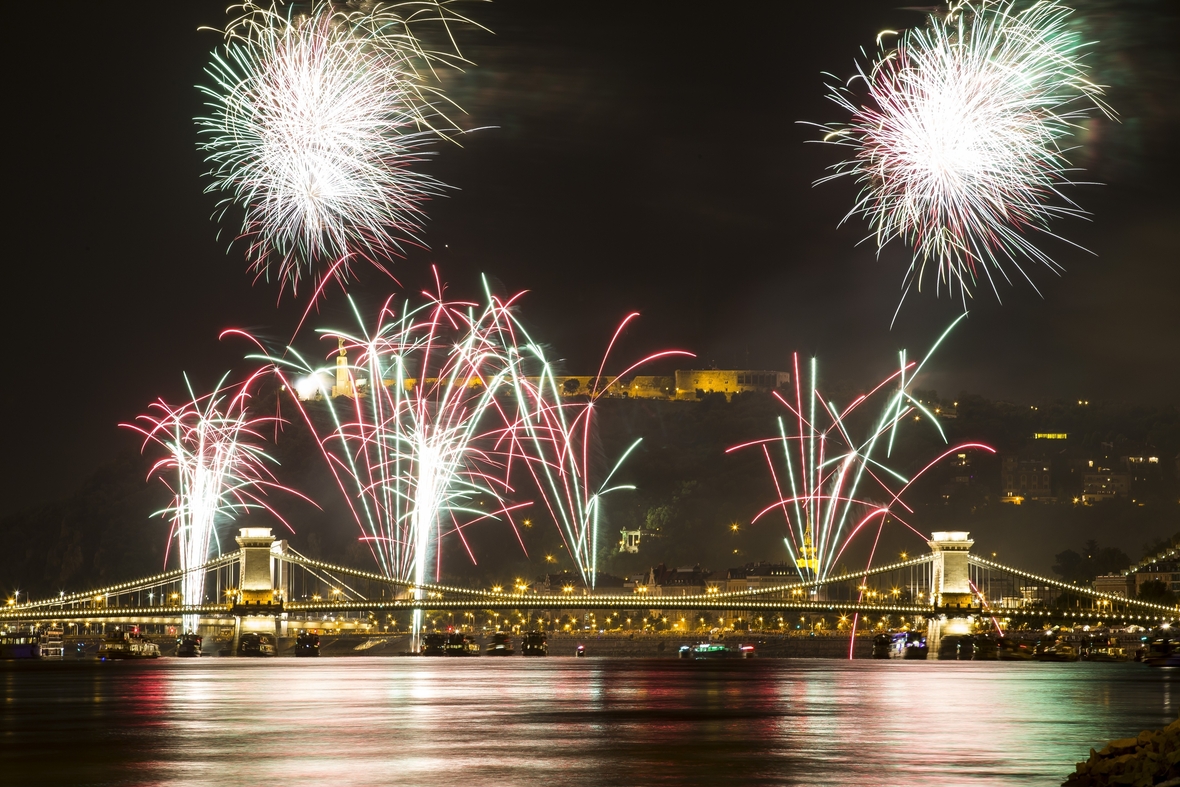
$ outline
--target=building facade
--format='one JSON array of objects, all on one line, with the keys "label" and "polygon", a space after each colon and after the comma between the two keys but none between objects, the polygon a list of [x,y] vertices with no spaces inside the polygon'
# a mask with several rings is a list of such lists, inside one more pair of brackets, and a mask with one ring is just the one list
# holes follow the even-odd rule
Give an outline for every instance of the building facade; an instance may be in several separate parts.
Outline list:
[{"label": "building facade", "polygon": [[1019,504],[1027,500],[1055,501],[1056,497],[1053,493],[1052,476],[1052,462],[1044,458],[1023,458],[1016,455],[1005,455],[1001,461],[1001,502]]}]

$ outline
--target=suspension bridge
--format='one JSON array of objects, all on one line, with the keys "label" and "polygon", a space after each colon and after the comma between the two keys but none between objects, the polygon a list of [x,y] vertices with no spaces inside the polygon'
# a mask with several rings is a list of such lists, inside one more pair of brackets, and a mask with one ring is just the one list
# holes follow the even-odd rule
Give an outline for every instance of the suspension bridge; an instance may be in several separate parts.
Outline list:
[{"label": "suspension bridge", "polygon": [[[971,554],[972,541],[964,531],[932,533],[928,554],[863,571],[809,582],[797,581],[739,590],[705,587],[700,593],[636,586],[627,591],[594,592],[567,587],[560,593],[538,593],[520,583],[509,592],[432,583],[417,584],[368,571],[314,560],[299,554],[265,528],[243,528],[236,539],[240,549],[220,556],[191,571],[173,570],[109,586],[10,603],[0,610],[0,626],[72,626],[74,631],[103,632],[106,626],[169,627],[174,631],[225,632],[265,632],[284,637],[303,629],[323,629],[326,621],[351,620],[354,628],[381,630],[382,625],[420,613],[500,614],[513,612],[575,614],[596,610],[632,611],[656,619],[670,612],[702,614],[850,616],[926,625],[945,633],[964,631],[978,620],[1007,628],[1033,628],[1054,625],[1137,625],[1147,628],[1177,622],[1180,609],[1093,590],[1010,567]],[[182,587],[186,575],[204,577],[206,604],[184,604]]]}]

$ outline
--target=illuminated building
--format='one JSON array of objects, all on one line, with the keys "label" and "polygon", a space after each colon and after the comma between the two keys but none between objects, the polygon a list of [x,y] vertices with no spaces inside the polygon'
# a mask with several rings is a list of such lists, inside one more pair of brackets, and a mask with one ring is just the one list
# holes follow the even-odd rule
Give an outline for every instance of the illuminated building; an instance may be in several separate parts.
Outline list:
[{"label": "illuminated building", "polygon": [[[735,393],[761,392],[766,393],[789,386],[790,373],[767,370],[711,370],[677,370],[671,375],[637,375],[622,385],[616,377],[587,375],[554,375],[553,381],[562,397],[588,396],[594,393],[613,398],[621,398],[696,401],[708,394],[721,393],[729,400]],[[330,397],[364,396],[369,380],[351,377],[347,351],[341,337],[335,362],[334,381],[330,389]],[[320,399],[324,394],[325,385],[310,378],[296,389],[301,400]],[[415,378],[404,378],[402,384],[408,392],[419,383]],[[538,377],[528,377],[527,382],[539,387],[544,381]],[[479,380],[473,378],[467,382],[469,386],[480,385]],[[387,388],[395,383],[392,379],[382,381]]]},{"label": "illuminated building", "polygon": [[1001,502],[1019,504],[1026,500],[1056,501],[1052,488],[1052,462],[1044,458],[1023,458],[1013,455],[1007,455],[1002,458],[1001,467]]}]

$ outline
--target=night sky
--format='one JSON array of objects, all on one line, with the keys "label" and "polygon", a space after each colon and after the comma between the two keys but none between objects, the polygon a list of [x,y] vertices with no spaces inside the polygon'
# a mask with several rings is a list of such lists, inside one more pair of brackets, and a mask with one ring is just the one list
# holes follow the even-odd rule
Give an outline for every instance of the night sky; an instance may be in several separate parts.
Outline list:
[{"label": "night sky", "polygon": [[[811,187],[839,155],[836,149],[803,143],[818,134],[800,122],[842,119],[824,97],[823,71],[850,75],[860,47],[871,48],[878,30],[918,25],[922,15],[887,2],[702,4],[502,1],[461,5],[461,10],[495,32],[466,31],[460,42],[475,66],[446,78],[445,88],[467,111],[463,147],[439,144],[427,171],[456,188],[428,206],[427,250],[413,250],[392,269],[411,292],[428,285],[428,264],[437,263],[456,294],[475,294],[481,272],[509,291],[527,289],[525,319],[572,371],[593,369],[615,323],[630,310],[642,312],[618,360],[652,348],[678,347],[698,353],[700,366],[786,368],[791,352],[818,353],[828,379],[854,388],[888,372],[900,347],[920,351],[962,308],[954,298],[911,297],[891,330],[907,255],[898,245],[878,257],[859,219],[836,228],[855,195],[851,181]],[[303,306],[247,274],[241,247],[217,239],[193,117],[202,111],[197,85],[218,35],[198,28],[225,24],[224,2],[38,4],[33,18],[10,19],[7,156],[11,182],[3,341],[11,372],[3,393],[7,450],[2,509],[8,511],[71,488],[84,474],[137,441],[117,423],[132,419],[157,397],[181,398],[184,372],[207,389],[248,350],[242,343],[218,341],[221,329],[241,326],[282,343],[290,337]],[[1167,403],[1180,393],[1180,205],[1175,185],[1180,174],[1176,5],[1162,2],[1082,2],[1077,19],[1098,44],[1091,62],[1122,122],[1094,121],[1079,159],[1103,185],[1071,190],[1093,221],[1060,221],[1053,228],[1096,253],[1092,256],[1057,241],[1042,245],[1068,272],[1030,271],[1043,296],[1024,285],[979,293],[969,315],[923,385],[951,395],[963,390],[1018,402],[1057,397]],[[382,300],[396,285],[373,269],[360,269],[349,291],[363,302]],[[314,325],[346,325],[339,290],[331,293]],[[310,349],[316,342],[306,329],[297,342]]]}]

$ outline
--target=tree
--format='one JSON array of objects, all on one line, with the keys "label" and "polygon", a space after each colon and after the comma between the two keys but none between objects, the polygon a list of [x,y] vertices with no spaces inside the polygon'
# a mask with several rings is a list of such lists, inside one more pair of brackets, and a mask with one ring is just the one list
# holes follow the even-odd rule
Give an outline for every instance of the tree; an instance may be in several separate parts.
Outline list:
[{"label": "tree", "polygon": [[1146,559],[1152,558],[1174,546],[1180,546],[1180,532],[1168,538],[1160,538],[1144,543],[1143,558]]},{"label": "tree", "polygon": [[1137,594],[1137,598],[1142,601],[1169,606],[1175,606],[1177,603],[1177,595],[1169,589],[1165,582],[1158,580],[1146,581],[1141,585]]},{"label": "tree", "polygon": [[1125,569],[1131,564],[1130,558],[1121,550],[1115,547],[1100,547],[1097,541],[1089,540],[1084,544],[1082,554],[1070,549],[1056,555],[1056,563],[1052,569],[1068,582],[1091,583],[1097,576],[1116,573]]},{"label": "tree", "polygon": [[1067,582],[1081,581],[1085,572],[1085,559],[1071,548],[1055,555],[1056,562],[1053,566],[1054,572],[1058,574]]}]

